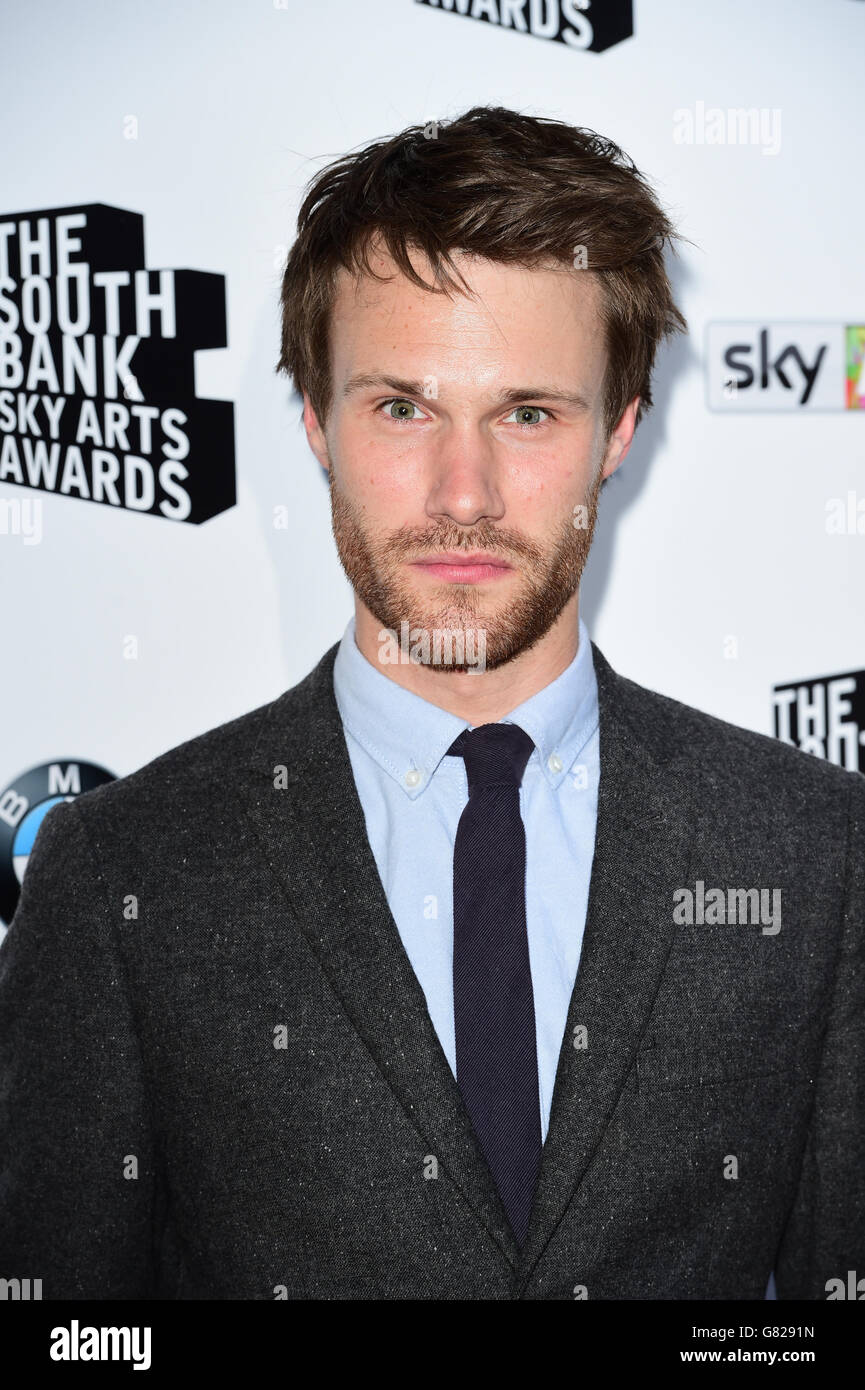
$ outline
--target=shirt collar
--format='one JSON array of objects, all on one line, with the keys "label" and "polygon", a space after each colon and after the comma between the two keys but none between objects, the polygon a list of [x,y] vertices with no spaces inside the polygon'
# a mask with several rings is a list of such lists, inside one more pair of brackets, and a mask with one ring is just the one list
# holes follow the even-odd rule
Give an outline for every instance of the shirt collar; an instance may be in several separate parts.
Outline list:
[{"label": "shirt collar", "polygon": [[[344,727],[412,800],[423,793],[451,744],[463,729],[471,727],[465,720],[416,695],[388,677],[386,667],[376,668],[361,652],[355,641],[355,620],[353,615],[346,627],[336,653],[333,676],[336,701]],[[586,627],[580,617],[577,652],[571,663],[556,679],[504,716],[503,722],[517,723],[536,744],[530,759],[539,764],[549,785],[555,789],[563,781],[598,726],[598,694],[590,641]]]}]

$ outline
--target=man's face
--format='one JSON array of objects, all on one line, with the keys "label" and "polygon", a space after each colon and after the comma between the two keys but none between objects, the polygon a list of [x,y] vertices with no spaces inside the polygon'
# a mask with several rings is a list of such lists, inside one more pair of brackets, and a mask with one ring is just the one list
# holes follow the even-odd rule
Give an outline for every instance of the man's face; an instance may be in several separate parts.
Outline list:
[{"label": "man's face", "polygon": [[[477,298],[430,293],[410,283],[385,255],[372,259],[375,270],[395,277],[383,283],[341,272],[330,328],[333,403],[323,432],[306,400],[305,422],[311,446],[329,474],[334,532],[340,559],[359,602],[358,621],[399,635],[406,621],[412,630],[483,633],[486,669],[499,667],[538,643],[568,609],[574,616],[578,586],[591,542],[600,485],[624,457],[633,431],[636,397],[607,446],[602,427],[602,392],[606,359],[598,310],[598,286],[588,272],[514,267],[460,255],[454,258]],[[414,264],[430,284],[429,266],[418,257]],[[454,661],[438,670],[468,669]]]}]

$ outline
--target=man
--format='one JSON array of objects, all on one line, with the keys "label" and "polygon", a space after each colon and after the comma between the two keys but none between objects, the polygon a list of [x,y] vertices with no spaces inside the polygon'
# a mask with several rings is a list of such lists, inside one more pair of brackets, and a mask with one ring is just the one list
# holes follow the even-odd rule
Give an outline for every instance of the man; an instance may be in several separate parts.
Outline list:
[{"label": "man", "polygon": [[2,1260],[5,1273],[43,1279],[44,1297],[289,1298],[762,1299],[773,1270],[779,1298],[825,1299],[829,1281],[865,1268],[865,779],[642,689],[611,670],[579,619],[579,588],[602,484],[625,459],[650,393],[657,344],[683,324],[662,261],[672,229],[643,178],[617,147],[589,132],[495,108],[475,108],[451,124],[412,130],[336,162],[312,182],[284,274],[282,367],[302,391],[307,439],[328,475],[338,553],[356,594],[353,621],[307,677],[268,705],[172,750],[134,774],[54,808],[43,821],[0,963],[2,1031]]}]

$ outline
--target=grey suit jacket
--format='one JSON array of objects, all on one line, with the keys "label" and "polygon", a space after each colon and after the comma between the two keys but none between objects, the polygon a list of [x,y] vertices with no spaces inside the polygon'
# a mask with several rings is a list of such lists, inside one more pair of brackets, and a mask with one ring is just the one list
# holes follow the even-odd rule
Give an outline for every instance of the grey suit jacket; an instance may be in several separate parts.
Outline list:
[{"label": "grey suit jacket", "polygon": [[[367,837],[332,687],[334,645],[306,678],[271,703],[171,750],[135,773],[50,810],[36,839],[15,918],[0,954],[0,1275],[43,1280],[44,1298],[761,1299],[773,1268],[780,1299],[825,1299],[827,1281],[865,1267],[865,779],[650,692],[617,675],[594,647],[600,699],[601,781],[585,940],[565,1031],[527,1245],[518,1250],[384,895]],[[781,890],[781,931],[745,922],[678,924],[674,893],[716,888]]]}]

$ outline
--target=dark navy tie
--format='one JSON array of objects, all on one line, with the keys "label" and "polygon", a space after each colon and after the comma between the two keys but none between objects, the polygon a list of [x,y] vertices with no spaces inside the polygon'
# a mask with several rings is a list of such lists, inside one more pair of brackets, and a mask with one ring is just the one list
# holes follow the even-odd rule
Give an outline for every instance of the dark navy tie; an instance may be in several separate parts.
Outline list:
[{"label": "dark navy tie", "polygon": [[490,723],[462,731],[447,753],[465,758],[470,797],[461,815],[455,839],[453,889],[454,921],[453,973],[457,1082],[519,1245],[524,1244],[541,1157],[541,1134],[534,1001],[529,959],[525,903],[526,841],[520,810],[520,783],[534,743],[516,724]]}]

